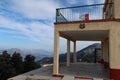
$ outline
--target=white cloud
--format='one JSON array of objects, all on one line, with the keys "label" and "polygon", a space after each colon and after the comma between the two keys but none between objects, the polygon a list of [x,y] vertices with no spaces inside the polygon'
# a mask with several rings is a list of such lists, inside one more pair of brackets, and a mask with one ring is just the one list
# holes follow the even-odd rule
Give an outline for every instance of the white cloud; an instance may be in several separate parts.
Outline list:
[{"label": "white cloud", "polygon": [[104,3],[106,1],[104,0],[100,0],[99,3]]},{"label": "white cloud", "polygon": [[68,0],[66,1],[70,4],[74,4],[78,3],[79,0]]},{"label": "white cloud", "polygon": [[75,4],[80,5],[90,5],[95,4],[104,3],[105,0],[83,0],[85,1],[81,0],[67,0],[67,4],[68,3],[71,5]]},{"label": "white cloud", "polygon": [[94,0],[83,0],[85,1],[81,0],[67,0],[67,3],[71,5],[75,4],[80,5],[85,5],[83,4],[88,5],[94,4]]},{"label": "white cloud", "polygon": [[88,0],[86,1],[87,5],[91,5],[94,4],[94,0]]},{"label": "white cloud", "polygon": [[55,10],[58,6],[59,7],[61,6],[53,0],[12,0],[12,1],[14,5],[12,8],[14,10],[20,13],[24,16],[31,19],[48,19],[46,20],[50,19],[53,19],[55,16]]},{"label": "white cloud", "polygon": [[86,0],[86,3],[89,5],[96,4],[100,4],[105,2],[105,0]]},{"label": "white cloud", "polygon": [[[49,25],[38,22],[26,23],[28,24],[20,23],[15,21],[11,21],[11,20],[2,16],[0,16],[0,27],[2,27],[10,29],[15,30],[15,32],[11,31],[11,32],[9,30],[9,34],[10,33],[14,34],[13,33],[15,34],[19,32],[20,33],[19,34],[29,37],[31,40],[36,41],[40,43],[42,41],[40,41],[42,38],[48,40],[46,39],[50,39],[45,36],[51,36],[49,37],[53,38],[53,27],[49,27],[53,25]],[[17,30],[18,32],[16,32]]]}]

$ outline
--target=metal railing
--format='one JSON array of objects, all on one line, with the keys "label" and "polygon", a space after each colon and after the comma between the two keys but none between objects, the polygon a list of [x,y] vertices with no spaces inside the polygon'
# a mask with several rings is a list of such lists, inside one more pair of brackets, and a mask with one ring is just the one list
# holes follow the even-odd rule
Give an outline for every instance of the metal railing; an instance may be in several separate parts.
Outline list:
[{"label": "metal railing", "polygon": [[[56,22],[64,22],[79,21],[84,21],[95,20],[106,19],[106,15],[107,17],[109,13],[107,12],[113,12],[113,7],[113,3],[108,3],[104,4],[96,4],[92,5],[78,6],[74,7],[60,8],[56,9]],[[110,13],[112,16],[113,18],[113,15],[114,14]],[[110,11],[111,9],[112,11]]]}]

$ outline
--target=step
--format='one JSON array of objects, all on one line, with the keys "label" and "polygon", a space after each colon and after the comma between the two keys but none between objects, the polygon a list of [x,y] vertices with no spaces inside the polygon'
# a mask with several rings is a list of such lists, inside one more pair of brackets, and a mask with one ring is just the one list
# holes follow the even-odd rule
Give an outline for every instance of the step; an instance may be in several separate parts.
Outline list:
[{"label": "step", "polygon": [[62,80],[74,80],[74,76],[66,75],[65,75]]}]

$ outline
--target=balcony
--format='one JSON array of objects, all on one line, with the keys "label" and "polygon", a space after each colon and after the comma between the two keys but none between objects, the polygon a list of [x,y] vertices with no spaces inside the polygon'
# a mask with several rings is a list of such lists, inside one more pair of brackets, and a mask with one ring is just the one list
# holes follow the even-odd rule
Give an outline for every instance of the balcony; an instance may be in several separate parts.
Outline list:
[{"label": "balcony", "polygon": [[113,19],[114,17],[114,8],[113,3],[106,3],[104,4],[98,4],[90,5],[80,6],[72,7],[60,8],[56,9],[56,20],[57,24],[59,22],[69,22],[80,21],[84,21],[99,20],[104,20]]}]

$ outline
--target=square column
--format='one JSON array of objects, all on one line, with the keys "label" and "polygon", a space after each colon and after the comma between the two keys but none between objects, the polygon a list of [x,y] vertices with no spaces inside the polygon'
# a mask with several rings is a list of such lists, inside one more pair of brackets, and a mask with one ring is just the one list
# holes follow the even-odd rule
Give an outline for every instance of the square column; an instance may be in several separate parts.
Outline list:
[{"label": "square column", "polygon": [[73,58],[73,62],[76,63],[77,61],[76,50],[76,41],[74,41],[74,51]]},{"label": "square column", "polygon": [[70,40],[67,40],[67,67],[71,66],[70,65]]},{"label": "square column", "polygon": [[110,38],[110,50],[109,48],[110,52],[110,78],[114,80],[120,80],[120,30],[119,26],[117,26],[112,30],[110,30],[110,36],[109,34]]},{"label": "square column", "polygon": [[104,63],[106,59],[105,60],[106,56],[105,58],[106,54],[105,56],[106,53],[105,48],[105,42],[106,41],[102,40],[102,53],[103,65]]},{"label": "square column", "polygon": [[101,48],[102,52],[101,59],[101,64],[104,64],[104,43],[102,39],[101,44]]},{"label": "square column", "polygon": [[54,36],[54,57],[53,70],[53,75],[58,75],[59,73],[59,32],[55,31]]},{"label": "square column", "polygon": [[108,39],[106,37],[102,42],[102,46],[103,58],[103,64],[105,69],[107,69],[109,65],[108,64],[109,60],[108,59],[108,49],[109,51],[108,46]]}]

